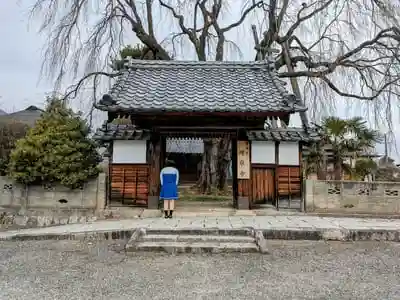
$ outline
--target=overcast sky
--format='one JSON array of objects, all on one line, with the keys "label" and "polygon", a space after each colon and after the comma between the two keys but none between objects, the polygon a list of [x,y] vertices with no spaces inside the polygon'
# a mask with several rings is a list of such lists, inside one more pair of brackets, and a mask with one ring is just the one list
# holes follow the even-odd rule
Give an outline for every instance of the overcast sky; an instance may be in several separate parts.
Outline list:
[{"label": "overcast sky", "polygon": [[38,83],[41,64],[41,48],[43,44],[41,37],[36,34],[34,30],[28,30],[27,13],[27,8],[14,3],[18,1],[3,1],[0,5],[0,35],[1,39],[0,54],[0,108],[8,112],[22,109],[30,105],[37,105],[42,106],[45,93],[51,91],[51,84],[44,82]]},{"label": "overcast sky", "polygon": [[[2,42],[0,49],[0,108],[8,112],[10,112],[23,109],[30,105],[35,105],[43,107],[46,94],[52,92],[52,83],[44,79],[40,80],[40,72],[41,64],[43,59],[42,50],[45,38],[37,34],[38,27],[38,23],[28,21],[29,0],[19,1],[3,1],[0,7],[0,37]],[[254,57],[254,53],[252,49],[252,43],[245,43],[243,51],[244,59],[250,60]],[[341,105],[337,114],[343,116],[348,116],[345,106]],[[296,118],[295,125],[300,125],[299,118]],[[243,39],[243,33],[241,33],[239,38]],[[380,150],[384,150],[379,146]],[[393,153],[393,156],[398,156]]]}]

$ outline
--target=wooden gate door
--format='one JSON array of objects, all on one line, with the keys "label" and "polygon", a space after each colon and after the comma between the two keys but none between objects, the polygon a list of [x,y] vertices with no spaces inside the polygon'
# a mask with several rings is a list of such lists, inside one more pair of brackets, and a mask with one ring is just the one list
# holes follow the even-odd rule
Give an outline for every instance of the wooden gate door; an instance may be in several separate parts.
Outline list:
[{"label": "wooden gate door", "polygon": [[138,165],[128,164],[115,164],[111,166],[110,178],[111,180],[110,201],[117,201],[124,205],[143,206],[147,206],[149,186],[149,166],[145,164]]},{"label": "wooden gate door", "polygon": [[282,197],[301,197],[301,184],[300,171],[300,167],[294,166],[278,166],[278,196]]},{"label": "wooden gate door", "polygon": [[275,201],[275,172],[274,168],[268,167],[257,166],[253,166],[252,171],[252,202],[256,204],[264,204],[268,201]]},{"label": "wooden gate door", "polygon": [[297,209],[301,210],[302,206],[302,195],[301,178],[300,167],[296,166],[279,166],[277,172],[278,191],[278,195],[277,208],[284,208]]}]

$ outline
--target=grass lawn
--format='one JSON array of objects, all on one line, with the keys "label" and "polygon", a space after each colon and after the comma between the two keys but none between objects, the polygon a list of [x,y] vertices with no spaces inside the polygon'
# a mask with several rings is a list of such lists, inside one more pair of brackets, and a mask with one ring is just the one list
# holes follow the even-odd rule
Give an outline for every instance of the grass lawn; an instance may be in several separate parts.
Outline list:
[{"label": "grass lawn", "polygon": [[191,201],[206,202],[231,201],[232,199],[232,188],[228,187],[227,191],[218,191],[216,188],[212,189],[211,194],[200,194],[198,191],[197,187],[193,186],[188,186],[184,187],[180,187],[179,190],[179,200],[186,201]]}]

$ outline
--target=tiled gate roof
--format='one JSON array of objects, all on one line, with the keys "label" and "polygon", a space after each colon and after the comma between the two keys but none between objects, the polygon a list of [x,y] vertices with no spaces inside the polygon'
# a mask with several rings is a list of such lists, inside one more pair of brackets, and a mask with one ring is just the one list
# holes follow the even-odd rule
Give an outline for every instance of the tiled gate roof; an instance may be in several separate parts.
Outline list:
[{"label": "tiled gate roof", "polygon": [[290,113],[307,110],[304,106],[298,104],[296,97],[288,93],[285,87],[285,83],[279,79],[271,63],[266,61],[250,62],[222,62],[210,61],[206,62],[178,61],[154,61],[132,60],[129,67],[124,71],[108,94],[96,105],[98,109],[111,111],[164,112],[286,112]]},{"label": "tiled gate roof", "polygon": [[310,128],[307,131],[302,128],[295,128],[272,128],[260,131],[248,131],[247,135],[248,135],[249,140],[262,141],[266,141],[299,142],[309,142],[318,141],[320,138],[319,134],[314,129]]},{"label": "tiled gate roof", "polygon": [[146,140],[150,138],[150,133],[149,131],[137,129],[134,125],[123,125],[118,124],[104,123],[102,127],[98,128],[93,136],[93,139],[104,142],[108,142],[114,140]]}]

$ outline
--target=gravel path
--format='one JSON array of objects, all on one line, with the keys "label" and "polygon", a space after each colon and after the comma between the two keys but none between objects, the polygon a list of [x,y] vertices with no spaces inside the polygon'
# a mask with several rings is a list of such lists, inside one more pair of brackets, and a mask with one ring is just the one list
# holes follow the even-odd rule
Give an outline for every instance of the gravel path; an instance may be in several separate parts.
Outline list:
[{"label": "gravel path", "polygon": [[114,243],[91,244],[74,241],[34,241],[32,242],[0,242],[0,299],[69,299],[202,299],[341,299],[400,299],[400,244],[364,242],[358,243],[342,243],[278,241],[271,242],[271,255],[187,255],[171,256],[163,254],[147,253],[128,258],[123,252],[121,245]]}]

